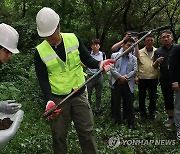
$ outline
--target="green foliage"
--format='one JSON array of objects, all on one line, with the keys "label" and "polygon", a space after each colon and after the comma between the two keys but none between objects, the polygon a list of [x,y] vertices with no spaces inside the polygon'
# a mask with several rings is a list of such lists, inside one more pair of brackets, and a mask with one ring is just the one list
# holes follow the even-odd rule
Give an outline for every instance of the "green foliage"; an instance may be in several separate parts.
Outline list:
[{"label": "green foliage", "polygon": [[180,36],[179,26],[180,13],[179,11],[180,1],[174,0],[169,1],[151,0],[144,1],[140,0],[126,1],[128,0],[113,0],[115,1],[107,0],[93,0],[95,1],[87,0],[67,0],[69,1],[61,0],[50,0],[45,3],[41,0],[38,1],[34,0],[29,1],[9,0],[1,0],[0,3],[1,8],[0,13],[0,22],[4,22],[13,26],[17,29],[20,34],[19,48],[25,53],[31,48],[33,48],[41,41],[36,31],[36,25],[35,21],[37,12],[44,6],[50,7],[56,11],[60,16],[61,32],[73,32],[79,36],[84,42],[88,47],[88,44],[92,38],[97,37],[101,40],[101,47],[103,51],[107,52],[108,58],[111,53],[108,53],[112,45],[118,41],[123,38],[124,32],[125,31],[130,29],[136,31],[143,31],[152,29],[161,26],[170,24],[173,35],[176,43]]},{"label": "green foliage", "polygon": [[33,18],[27,19],[29,18],[24,18],[18,21],[13,25],[16,30],[18,31],[20,36],[18,46],[21,52],[26,53],[30,51],[31,52],[29,49],[32,49],[39,44],[41,40],[38,35],[37,32],[36,24],[34,19]]},{"label": "green foliage", "polygon": [[20,94],[20,90],[17,89],[12,82],[2,82],[4,83],[0,83],[0,92],[1,100],[16,99],[17,99]]}]

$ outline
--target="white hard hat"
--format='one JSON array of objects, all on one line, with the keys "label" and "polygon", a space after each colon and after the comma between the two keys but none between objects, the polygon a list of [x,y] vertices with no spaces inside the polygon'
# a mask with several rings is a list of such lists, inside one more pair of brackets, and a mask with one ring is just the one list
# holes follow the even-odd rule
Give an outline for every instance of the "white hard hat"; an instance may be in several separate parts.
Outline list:
[{"label": "white hard hat", "polygon": [[59,23],[60,18],[59,17],[59,16],[55,11],[50,8],[46,7],[43,8],[38,12],[36,17],[37,29],[39,36],[44,37],[46,37],[52,35],[55,31]]},{"label": "white hard hat", "polygon": [[19,37],[19,35],[17,31],[12,27],[4,23],[3,23],[1,24],[0,25],[0,45],[8,50],[13,53],[19,53],[19,50],[17,48]]}]

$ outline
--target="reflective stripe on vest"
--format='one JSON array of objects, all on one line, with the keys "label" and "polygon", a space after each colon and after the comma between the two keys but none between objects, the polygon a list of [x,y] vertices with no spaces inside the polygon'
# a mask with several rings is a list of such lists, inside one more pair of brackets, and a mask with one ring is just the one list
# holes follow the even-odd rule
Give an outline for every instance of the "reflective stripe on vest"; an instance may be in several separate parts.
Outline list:
[{"label": "reflective stripe on vest", "polygon": [[[44,62],[49,61],[47,60],[51,60],[57,57],[57,54],[53,54],[55,55],[51,55],[42,59]],[[67,49],[66,48],[66,52],[70,52],[74,50],[78,49],[78,46],[74,46],[72,47],[71,47]]]},{"label": "reflective stripe on vest", "polygon": [[81,63],[78,49],[79,45],[79,43],[77,37],[72,33],[61,33],[61,35],[63,39],[66,55],[66,62],[64,62],[60,59],[56,53],[46,40],[44,40],[41,44],[37,46],[37,49],[42,60],[46,65],[48,73],[49,82],[51,86],[51,90],[53,94],[61,95],[65,95],[71,93],[72,89],[76,89],[85,82],[85,80],[83,70]]}]

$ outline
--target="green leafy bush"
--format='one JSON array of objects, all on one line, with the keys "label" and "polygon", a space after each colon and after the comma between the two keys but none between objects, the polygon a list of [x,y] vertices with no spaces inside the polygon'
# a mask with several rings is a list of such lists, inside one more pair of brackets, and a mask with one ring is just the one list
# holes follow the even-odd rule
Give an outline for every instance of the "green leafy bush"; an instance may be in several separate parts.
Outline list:
[{"label": "green leafy bush", "polygon": [[12,99],[16,100],[19,96],[20,94],[20,90],[15,87],[13,83],[9,82],[2,82],[4,83],[0,83],[0,92],[1,100],[5,100]]}]

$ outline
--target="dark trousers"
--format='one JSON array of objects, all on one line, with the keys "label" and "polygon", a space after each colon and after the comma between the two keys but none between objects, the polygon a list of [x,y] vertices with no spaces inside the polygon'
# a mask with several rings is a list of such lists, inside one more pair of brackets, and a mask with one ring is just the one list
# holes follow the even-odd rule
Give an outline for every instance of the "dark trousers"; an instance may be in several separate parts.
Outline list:
[{"label": "dark trousers", "polygon": [[[111,113],[110,114],[112,118],[116,118],[114,116],[114,95],[113,91],[114,91],[111,87],[111,101],[110,99],[111,107]],[[126,119],[127,119],[127,113],[126,108],[123,108],[123,118]],[[133,101],[134,103],[134,93],[132,93]],[[124,107],[124,102],[122,102],[122,103]]]},{"label": "dark trousers", "polygon": [[111,101],[110,99],[111,103],[110,101],[111,105],[111,117],[114,118],[114,96],[113,91],[114,91],[111,87]]},{"label": "dark trousers", "polygon": [[114,98],[114,115],[115,121],[119,121],[120,123],[121,119],[121,102],[123,98],[123,107],[126,112],[127,112],[126,117],[127,115],[128,124],[134,124],[134,116],[133,99],[133,95],[130,90],[128,83],[122,84],[117,84],[117,81],[114,85],[114,92],[113,90]]},{"label": "dark trousers", "polygon": [[[96,108],[99,109],[100,109],[101,102],[101,98],[103,86],[103,75],[101,74],[97,76],[93,79],[87,84],[88,95],[88,99],[91,105],[91,98],[94,87],[96,91],[95,90],[96,94]],[[91,77],[91,75],[89,75],[88,74],[87,79]]]},{"label": "dark trousers", "polygon": [[174,115],[174,119],[177,131],[180,131],[180,91],[175,91],[175,96],[176,94],[175,101],[175,109],[174,112],[175,110]]},{"label": "dark trousers", "polygon": [[160,79],[161,88],[164,99],[165,105],[165,109],[168,110],[174,110],[174,91],[172,90],[172,86],[170,82],[169,83],[169,79]]},{"label": "dark trousers", "polygon": [[139,79],[138,89],[139,91],[139,109],[140,107],[141,116],[146,116],[146,107],[145,103],[147,90],[148,90],[149,100],[150,102],[149,103],[148,110],[150,115],[154,114],[156,109],[157,92],[158,79]]},{"label": "dark trousers", "polygon": [[[67,154],[67,146],[66,141],[68,130],[68,125],[71,119],[74,122],[74,126],[77,132],[82,151],[83,154],[98,154],[97,149],[93,134],[93,124],[94,126],[93,116],[90,105],[87,99],[86,92],[81,95],[72,97],[67,100],[62,104],[61,105],[61,110],[60,115],[56,116],[54,120],[50,120],[51,129],[52,133],[53,145],[54,154]],[[53,101],[57,104],[61,101],[62,101],[63,98],[53,97]]]}]

